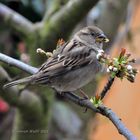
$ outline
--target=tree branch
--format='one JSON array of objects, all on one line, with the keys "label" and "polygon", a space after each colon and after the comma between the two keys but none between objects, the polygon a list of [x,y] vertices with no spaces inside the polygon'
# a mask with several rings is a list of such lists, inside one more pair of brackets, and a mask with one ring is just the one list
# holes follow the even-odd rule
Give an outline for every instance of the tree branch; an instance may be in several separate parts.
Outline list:
[{"label": "tree branch", "polygon": [[0,17],[6,24],[14,29],[24,36],[26,37],[30,35],[33,31],[34,30],[33,26],[34,27],[32,23],[27,19],[21,15],[11,9],[4,5],[5,4],[0,3]]},{"label": "tree branch", "polygon": [[46,1],[46,8],[44,16],[44,19],[42,19],[47,21],[53,14],[54,14],[62,8],[62,6],[63,6],[69,1],[67,0],[50,0]]},{"label": "tree branch", "polygon": [[[87,107],[85,108],[90,109],[93,111],[101,114],[105,116],[109,119],[111,120],[111,121],[115,126],[119,132],[121,134],[126,138],[130,140],[136,140],[136,138],[125,126],[120,119],[112,110],[108,108],[103,105],[102,105],[97,108],[90,102],[91,101],[87,99],[85,100],[81,99],[80,97],[72,93],[66,93],[62,94],[63,97],[83,107]],[[12,58],[11,57],[11,61],[7,61],[7,59],[2,60],[3,62],[8,63],[14,61],[17,63],[12,62],[13,66],[14,64],[19,63],[19,65],[15,65],[17,67],[23,69],[21,70],[25,70],[21,67],[23,66],[22,63],[24,64],[24,63],[19,61]],[[26,65],[28,68],[30,75],[32,71],[32,75],[36,71],[32,70],[33,67]],[[1,61],[1,56],[0,59]],[[26,71],[27,73],[27,68]],[[10,57],[9,58],[10,60]]]},{"label": "tree branch", "polygon": [[0,59],[1,61],[6,63],[10,66],[15,66],[20,69],[28,73],[33,74],[37,72],[39,70],[36,68],[31,66],[20,61],[10,57],[1,53],[0,54]]},{"label": "tree branch", "polygon": [[112,78],[111,76],[108,80],[107,84],[105,86],[100,94],[99,93],[101,100],[105,97],[105,96],[112,85],[115,79],[114,77]]},{"label": "tree branch", "polygon": [[114,124],[117,129],[119,133],[129,140],[137,140],[137,139],[126,127],[122,122],[120,118],[110,109],[102,105],[101,107],[100,105],[98,109],[102,112],[100,113],[105,116],[109,119],[110,119],[113,124]]},{"label": "tree branch", "polygon": [[51,49],[53,49],[56,45],[57,40],[60,38],[62,38],[67,39],[69,35],[72,31],[72,30],[82,19],[89,11],[98,1],[99,0],[72,0],[74,1],[69,1],[58,11],[49,18],[49,20],[46,19],[46,17],[43,21],[43,25],[40,31],[41,36],[41,40],[42,38],[44,43],[45,41],[45,45],[44,46],[48,49],[51,45]]},{"label": "tree branch", "polygon": [[97,113],[99,113],[106,117],[114,124],[117,129],[119,133],[129,140],[137,140],[137,139],[126,127],[122,122],[120,118],[110,109],[106,107],[103,105],[99,106],[98,108],[94,107],[92,103],[91,104],[90,100],[87,99],[83,100],[79,97],[76,95],[72,93],[65,93],[64,92],[63,97],[83,107],[87,107],[86,108],[91,110]]},{"label": "tree branch", "polygon": [[85,99],[81,98],[78,96],[70,92],[66,92],[66,93],[60,95],[63,97],[73,102],[78,105],[83,106],[81,107],[86,107],[87,109],[91,109],[92,111],[100,113],[99,112],[101,111],[99,110],[94,106],[93,105],[90,101]]}]

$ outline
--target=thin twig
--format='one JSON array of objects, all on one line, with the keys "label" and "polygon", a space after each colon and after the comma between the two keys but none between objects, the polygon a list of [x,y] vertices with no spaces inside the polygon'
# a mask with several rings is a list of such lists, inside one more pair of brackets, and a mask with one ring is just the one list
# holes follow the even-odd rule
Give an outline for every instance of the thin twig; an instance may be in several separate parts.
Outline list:
[{"label": "thin twig", "polygon": [[[83,99],[76,95],[72,93],[67,92],[67,93],[62,94],[63,97],[73,102],[78,105],[85,107],[88,109],[90,109],[95,112],[98,113],[99,113],[105,116],[109,119],[111,120],[111,121],[115,126],[119,132],[121,134],[126,138],[129,140],[137,140],[135,136],[127,129],[120,119],[112,110],[108,108],[103,105],[102,105],[97,108],[91,103],[89,99]],[[37,69],[28,65],[23,63],[23,62],[16,60],[12,58],[8,57],[8,59],[2,59],[2,57],[0,57],[0,61],[2,61],[9,64],[13,64],[12,65],[17,67],[30,73],[30,74],[34,74],[35,72],[34,70],[36,69],[37,71]],[[23,68],[24,65],[26,65],[26,69]],[[110,80],[113,81],[110,83],[113,83],[114,79]],[[106,91],[105,89],[103,93]],[[112,85],[110,84],[109,84],[110,86]],[[1,54],[0,56],[2,56]]]},{"label": "thin twig", "polygon": [[115,78],[110,77],[108,80],[107,84],[105,86],[100,94],[101,100],[104,98],[108,91],[111,87],[113,83]]}]

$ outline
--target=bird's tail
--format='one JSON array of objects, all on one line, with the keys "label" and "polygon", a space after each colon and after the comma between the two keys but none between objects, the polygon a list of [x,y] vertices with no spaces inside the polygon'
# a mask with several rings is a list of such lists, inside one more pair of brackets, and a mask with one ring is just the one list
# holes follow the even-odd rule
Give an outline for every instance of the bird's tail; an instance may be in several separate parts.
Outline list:
[{"label": "bird's tail", "polygon": [[8,83],[3,86],[4,89],[14,86],[19,84],[23,84],[28,83],[29,84],[32,80],[32,76],[28,76],[30,77],[25,77],[25,78],[14,81]]}]

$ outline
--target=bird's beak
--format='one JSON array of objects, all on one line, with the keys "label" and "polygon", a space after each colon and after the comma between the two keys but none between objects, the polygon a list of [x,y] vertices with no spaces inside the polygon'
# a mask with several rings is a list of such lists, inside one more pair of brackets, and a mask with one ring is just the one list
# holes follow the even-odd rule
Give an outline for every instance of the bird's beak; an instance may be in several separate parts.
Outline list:
[{"label": "bird's beak", "polygon": [[105,42],[105,43],[109,42],[109,39],[103,34],[101,34],[97,36],[95,40],[97,41],[95,42]]}]

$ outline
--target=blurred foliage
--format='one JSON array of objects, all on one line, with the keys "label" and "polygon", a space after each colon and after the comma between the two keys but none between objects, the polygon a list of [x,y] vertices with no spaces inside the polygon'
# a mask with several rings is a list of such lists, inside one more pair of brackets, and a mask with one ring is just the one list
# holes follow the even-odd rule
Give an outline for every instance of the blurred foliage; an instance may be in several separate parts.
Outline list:
[{"label": "blurred foliage", "polygon": [[[43,12],[45,7],[44,2],[43,0],[0,0],[0,2],[6,5],[10,8],[16,11],[31,21],[34,22],[40,21],[42,18]],[[8,28],[7,27],[4,23],[0,23],[0,32],[1,36],[0,41],[0,52],[2,52],[8,55],[14,57],[12,58],[20,59],[20,55],[21,55],[18,49],[18,43],[22,41],[20,38],[20,36],[14,31]],[[13,76],[21,73],[19,69],[15,68],[11,68],[13,69],[8,70],[12,77]],[[2,63],[1,65],[6,69],[9,69],[8,66]]]},{"label": "blurred foliage", "polygon": [[43,0],[0,0],[0,2],[4,3],[6,5],[12,9],[16,11],[31,21],[34,22],[40,21],[42,18],[43,13],[44,9]]},{"label": "blurred foliage", "polygon": [[38,13],[40,15],[42,15],[44,11],[45,7],[44,6],[44,0],[21,0],[21,2],[22,2],[24,6],[28,7],[32,7],[32,9]]}]

